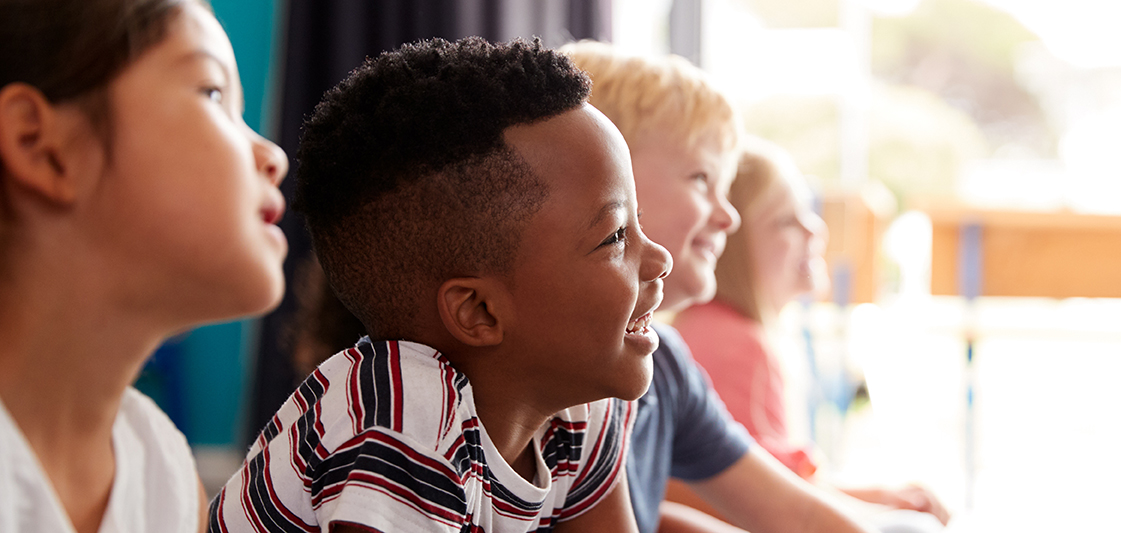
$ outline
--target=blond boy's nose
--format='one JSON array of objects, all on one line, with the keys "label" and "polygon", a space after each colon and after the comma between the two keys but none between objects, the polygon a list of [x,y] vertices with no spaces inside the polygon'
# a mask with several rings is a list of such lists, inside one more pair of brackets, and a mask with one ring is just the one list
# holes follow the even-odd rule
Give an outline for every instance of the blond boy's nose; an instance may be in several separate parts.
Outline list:
[{"label": "blond boy's nose", "polygon": [[720,229],[730,234],[738,230],[741,224],[741,218],[736,208],[730,203],[726,197],[719,196],[714,208],[713,218]]}]

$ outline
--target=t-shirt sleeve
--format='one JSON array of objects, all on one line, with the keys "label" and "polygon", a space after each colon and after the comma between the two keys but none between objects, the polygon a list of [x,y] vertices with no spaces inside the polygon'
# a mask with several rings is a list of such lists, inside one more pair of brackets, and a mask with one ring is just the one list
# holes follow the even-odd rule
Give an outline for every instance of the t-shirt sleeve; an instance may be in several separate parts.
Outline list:
[{"label": "t-shirt sleeve", "polygon": [[589,403],[589,414],[579,471],[565,499],[564,508],[558,519],[563,521],[580,515],[593,507],[606,496],[624,474],[623,465],[634,423],[635,403],[612,398]]},{"label": "t-shirt sleeve", "polygon": [[443,458],[419,451],[401,435],[381,428],[372,428],[344,443],[318,463],[305,470],[307,457],[290,457],[285,452],[287,442],[283,433],[247,462],[212,503],[211,531],[320,531],[320,524],[345,523],[376,531],[458,532],[466,514],[466,497],[450,464]]},{"label": "t-shirt sleeve", "polygon": [[743,426],[733,420],[721,400],[712,389],[707,375],[693,360],[688,348],[675,329],[667,326],[659,326],[658,331],[662,344],[672,355],[668,372],[677,383],[676,394],[673,398],[675,413],[675,420],[672,464],[670,474],[674,477],[690,481],[710,478],[729,467],[746,453],[753,441]]}]

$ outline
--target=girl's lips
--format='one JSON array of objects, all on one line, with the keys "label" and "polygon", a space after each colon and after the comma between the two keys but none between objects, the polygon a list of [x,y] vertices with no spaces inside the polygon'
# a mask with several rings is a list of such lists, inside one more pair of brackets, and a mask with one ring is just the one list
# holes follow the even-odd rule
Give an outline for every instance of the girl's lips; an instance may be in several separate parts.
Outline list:
[{"label": "girl's lips", "polygon": [[261,209],[261,216],[263,221],[267,224],[277,224],[281,219],[285,211],[285,202],[282,196],[278,193],[269,199],[271,200]]}]

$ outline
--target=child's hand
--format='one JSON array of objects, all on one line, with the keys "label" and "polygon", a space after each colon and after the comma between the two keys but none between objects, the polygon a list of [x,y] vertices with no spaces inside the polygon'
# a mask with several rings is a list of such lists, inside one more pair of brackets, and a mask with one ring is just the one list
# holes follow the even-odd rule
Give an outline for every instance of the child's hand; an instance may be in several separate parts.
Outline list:
[{"label": "child's hand", "polygon": [[917,484],[910,484],[898,489],[883,489],[884,500],[879,502],[894,508],[911,510],[929,513],[935,516],[943,525],[947,524],[950,518],[950,514],[932,492],[925,487]]}]

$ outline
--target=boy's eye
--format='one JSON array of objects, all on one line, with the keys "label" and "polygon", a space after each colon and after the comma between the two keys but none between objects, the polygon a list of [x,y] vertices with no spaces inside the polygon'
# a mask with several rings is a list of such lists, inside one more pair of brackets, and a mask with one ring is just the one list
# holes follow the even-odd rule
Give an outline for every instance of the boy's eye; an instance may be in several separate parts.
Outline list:
[{"label": "boy's eye", "polygon": [[621,227],[604,241],[601,244],[601,246],[608,246],[625,242],[626,238],[626,233],[627,227]]},{"label": "boy's eye", "polygon": [[706,190],[710,187],[710,182],[708,174],[701,172],[691,175],[691,180],[696,183],[698,187]]}]

